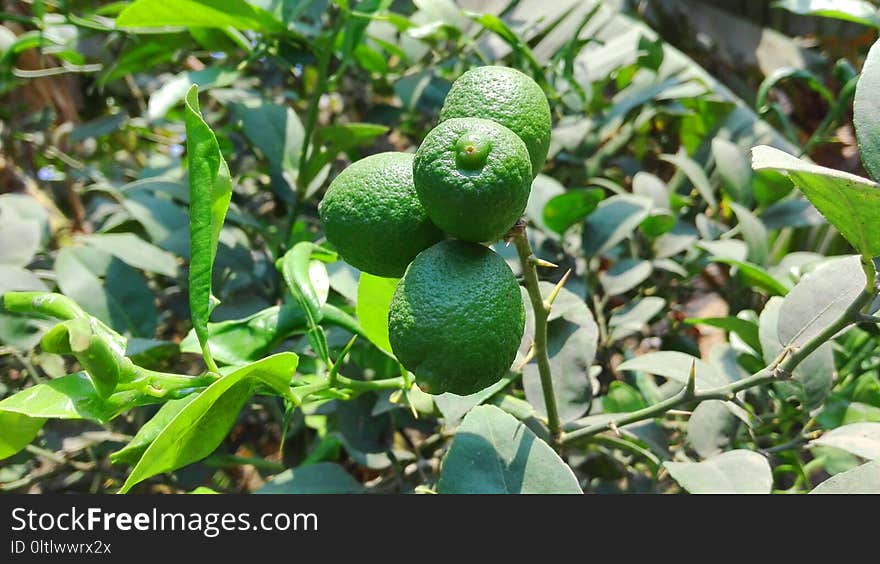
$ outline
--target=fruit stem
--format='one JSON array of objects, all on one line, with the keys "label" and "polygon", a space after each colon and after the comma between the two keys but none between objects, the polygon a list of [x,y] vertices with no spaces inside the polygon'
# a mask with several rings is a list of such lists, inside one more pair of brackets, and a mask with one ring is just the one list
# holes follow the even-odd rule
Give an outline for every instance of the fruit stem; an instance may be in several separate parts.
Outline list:
[{"label": "fruit stem", "polygon": [[547,326],[550,309],[550,303],[546,302],[541,295],[536,267],[537,261],[533,254],[525,229],[524,224],[519,223],[511,232],[512,241],[516,247],[523,273],[525,286],[534,312],[535,322],[535,327],[533,351],[538,367],[547,416],[548,427],[553,445],[557,448],[561,443],[561,427],[557,404],[553,386],[552,373],[547,348]]}]

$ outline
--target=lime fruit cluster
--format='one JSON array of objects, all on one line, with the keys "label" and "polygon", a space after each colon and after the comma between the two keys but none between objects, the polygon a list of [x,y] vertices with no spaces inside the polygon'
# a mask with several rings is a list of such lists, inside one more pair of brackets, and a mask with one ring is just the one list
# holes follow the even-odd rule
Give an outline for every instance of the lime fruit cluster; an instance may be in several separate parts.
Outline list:
[{"label": "lime fruit cluster", "polygon": [[516,223],[527,205],[532,179],[528,152],[522,140],[509,129],[492,121],[479,118],[454,118],[443,122],[430,131],[416,153],[413,176],[418,196],[432,221],[443,230],[459,239],[474,242],[499,240]]},{"label": "lime fruit cluster", "polygon": [[519,285],[503,258],[485,246],[462,241],[450,240],[439,243],[419,254],[396,289],[389,314],[389,336],[392,349],[402,364],[416,376],[416,380],[421,390],[434,394],[448,391],[461,395],[474,393],[495,383],[507,372],[513,362],[523,334],[525,314]]},{"label": "lime fruit cluster", "polygon": [[508,128],[521,138],[529,152],[533,178],[542,169],[548,153],[551,134],[551,113],[548,101],[539,85],[525,74],[512,68],[497,66],[485,66],[472,69],[461,75],[455,82],[447,95],[440,113],[441,122],[454,118],[477,117],[491,120]]},{"label": "lime fruit cluster", "polygon": [[[486,66],[465,72],[453,85],[441,111],[440,123],[430,131],[414,156],[401,153],[385,153],[358,160],[334,179],[318,209],[328,239],[346,261],[365,272],[386,277],[403,277],[395,291],[389,310],[389,338],[394,354],[425,392],[470,395],[495,383],[508,373],[524,332],[525,314],[518,282],[504,259],[480,243],[498,241],[512,228],[525,210],[532,181],[544,165],[549,145],[551,122],[549,104],[540,87],[528,76],[506,67]],[[443,232],[457,240],[443,241]]]},{"label": "lime fruit cluster", "polygon": [[332,182],[319,206],[319,215],[327,238],[348,263],[363,271],[382,277],[401,277],[408,266],[419,252],[443,239],[443,234],[429,219],[417,197],[413,183],[413,155],[405,153],[386,152],[370,156],[355,162],[340,173]]}]

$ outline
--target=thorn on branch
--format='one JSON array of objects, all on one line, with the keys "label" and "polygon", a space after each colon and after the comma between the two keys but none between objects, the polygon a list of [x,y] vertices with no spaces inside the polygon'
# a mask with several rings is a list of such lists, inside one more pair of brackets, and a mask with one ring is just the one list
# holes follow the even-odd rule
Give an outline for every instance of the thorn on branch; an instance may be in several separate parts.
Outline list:
[{"label": "thorn on branch", "polygon": [[558,268],[559,265],[539,258],[533,255],[529,256],[529,262],[537,266],[545,267],[550,268]]},{"label": "thorn on branch", "polygon": [[533,360],[535,356],[535,348],[533,341],[527,353],[515,371],[517,372],[521,372],[527,364]]},{"label": "thorn on branch", "polygon": [[549,311],[549,307],[550,308],[568,279],[572,271],[571,269],[568,269],[561,279],[555,286],[547,298],[546,302]]},{"label": "thorn on branch", "polygon": [[695,361],[692,362],[685,391],[685,396],[692,399],[695,395],[696,368]]},{"label": "thorn on branch", "polygon": [[609,429],[614,432],[616,436],[621,437],[621,433],[617,425],[614,421],[610,421],[608,424]]}]

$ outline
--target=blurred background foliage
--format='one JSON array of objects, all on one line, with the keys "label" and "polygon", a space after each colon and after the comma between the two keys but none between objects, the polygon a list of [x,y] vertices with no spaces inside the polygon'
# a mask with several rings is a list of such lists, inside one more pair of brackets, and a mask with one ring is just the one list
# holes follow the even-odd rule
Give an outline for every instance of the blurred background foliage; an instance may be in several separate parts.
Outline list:
[{"label": "blurred background foliage", "polygon": [[[330,179],[352,160],[384,150],[413,150],[432,126],[452,80],[471,66],[498,63],[521,69],[539,82],[550,100],[555,123],[549,162],[535,182],[527,211],[535,253],[561,267],[545,274],[548,286],[572,268],[561,299],[575,313],[551,325],[551,350],[566,422],[644,407],[674,393],[677,376],[619,368],[628,359],[659,350],[701,358],[729,380],[764,366],[769,346],[760,327],[769,297],[784,295],[803,275],[851,249],[781,174],[751,171],[748,150],[765,143],[835,168],[863,175],[850,117],[856,77],[880,24],[870,2],[854,2],[852,11],[813,9],[815,2],[522,0],[282,0],[218,1],[210,17],[193,17],[181,2],[179,27],[125,27],[115,19],[130,2],[2,0],[0,14],[0,290],[58,290],[128,337],[129,352],[141,364],[196,373],[201,369],[188,322],[186,271],[189,254],[183,96],[192,83],[200,84],[203,110],[234,176],[234,193],[215,268],[215,349],[227,351],[226,363],[250,360],[277,349],[303,354],[300,371],[308,371],[312,352],[273,262],[297,241],[323,241],[315,207]],[[522,374],[471,398],[367,394],[352,402],[326,402],[288,415],[274,398],[246,408],[224,446],[207,460],[143,485],[143,491],[186,491],[203,484],[221,491],[254,491],[279,472],[274,491],[406,491],[434,483],[452,432],[466,411],[482,401],[499,405],[542,434],[542,405],[536,372],[526,365]],[[664,461],[693,462],[735,447],[764,451],[772,460],[774,490],[806,491],[824,478],[858,465],[858,456],[826,445],[803,451],[775,448],[803,440],[805,430],[880,419],[879,341],[865,329],[855,329],[823,352],[794,385],[749,391],[747,413],[710,401],[693,413],[633,426],[621,435],[574,445],[565,454],[586,491],[677,491],[680,487],[661,466]],[[106,459],[156,412],[145,406],[104,426],[82,421],[50,422],[34,445],[0,465],[0,483],[5,491],[107,491],[119,486],[126,473]],[[77,368],[36,346],[48,322],[0,312],[0,397]],[[359,312],[358,272],[340,261],[315,274],[329,304],[351,315]],[[393,375],[398,368],[376,347],[362,338],[343,370],[362,379]],[[352,335],[345,327],[327,326],[330,345],[337,353]],[[495,245],[518,274],[514,251]]]}]

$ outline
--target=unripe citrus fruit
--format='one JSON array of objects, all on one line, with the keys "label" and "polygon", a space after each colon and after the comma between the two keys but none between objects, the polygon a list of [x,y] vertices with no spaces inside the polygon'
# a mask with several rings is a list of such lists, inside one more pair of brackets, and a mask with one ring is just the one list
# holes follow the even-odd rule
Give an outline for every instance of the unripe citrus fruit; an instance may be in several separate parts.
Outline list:
[{"label": "unripe citrus fruit", "polygon": [[490,386],[507,374],[514,359],[524,331],[524,308],[518,284],[511,270],[503,259],[490,249],[479,244],[450,240],[436,244],[418,255],[395,290],[389,313],[389,338],[393,352],[404,366],[415,375],[416,382],[423,391],[434,394],[449,392],[460,395],[469,395]]},{"label": "unripe citrus fruit", "polygon": [[457,118],[446,120],[430,131],[415,154],[413,178],[419,199],[431,220],[442,230],[459,239],[472,242],[495,241],[501,238],[521,216],[527,203],[532,180],[529,156],[524,143],[509,129],[492,121],[478,118]]},{"label": "unripe citrus fruit", "polygon": [[319,214],[327,238],[348,263],[363,271],[382,277],[401,277],[417,253],[443,239],[443,234],[429,219],[418,199],[413,184],[413,154],[387,152],[370,156],[355,162],[341,172],[332,182],[319,206]]},{"label": "unripe citrus fruit", "polygon": [[472,69],[461,75],[452,85],[440,113],[440,121],[452,118],[473,117],[486,118],[501,124],[510,129],[524,141],[530,155],[533,177],[537,175],[543,167],[549,148],[552,126],[550,109],[546,96],[540,87],[532,78],[512,68],[497,66],[485,66]]}]

